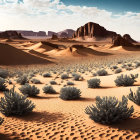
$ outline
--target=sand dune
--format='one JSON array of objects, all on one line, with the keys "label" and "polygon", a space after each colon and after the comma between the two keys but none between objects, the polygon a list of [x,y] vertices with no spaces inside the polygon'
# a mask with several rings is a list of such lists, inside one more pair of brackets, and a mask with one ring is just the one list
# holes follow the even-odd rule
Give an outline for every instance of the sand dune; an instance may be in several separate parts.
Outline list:
[{"label": "sand dune", "polygon": [[58,45],[47,42],[41,42],[37,43],[33,45],[28,48],[29,50],[33,50],[37,52],[44,53],[48,51],[50,51],[54,49],[58,49]]},{"label": "sand dune", "polygon": [[12,46],[5,44],[0,43],[0,64],[3,65],[19,65],[34,64],[42,64],[51,63],[51,62],[45,59],[40,58],[29,54]]}]

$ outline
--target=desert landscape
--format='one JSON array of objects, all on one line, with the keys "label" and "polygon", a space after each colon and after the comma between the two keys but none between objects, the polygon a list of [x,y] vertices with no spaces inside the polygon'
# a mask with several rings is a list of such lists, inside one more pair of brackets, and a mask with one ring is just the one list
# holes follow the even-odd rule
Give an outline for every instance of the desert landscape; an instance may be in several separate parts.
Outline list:
[{"label": "desert landscape", "polygon": [[[93,21],[91,22],[87,22],[82,25],[80,23],[77,29],[65,29],[61,31],[54,31],[48,30],[48,34],[44,31],[38,31],[16,29],[10,26],[11,30],[0,31],[0,140],[128,140],[140,140],[140,41],[134,38],[127,32],[123,35],[115,31],[112,31],[103,26],[102,22],[98,23]],[[53,1],[52,5],[63,10],[66,8],[67,11],[76,8],[80,10],[79,6],[72,7],[65,5],[63,1],[59,2]],[[32,6],[38,9],[38,5],[42,7],[44,6],[45,2],[38,1],[37,3],[34,2]],[[26,2],[19,0],[17,3],[20,8]],[[90,10],[91,7],[84,7],[82,10],[83,15],[83,9]],[[100,11],[100,17],[105,11]],[[0,0],[0,9],[2,8]],[[132,12],[127,14],[131,16]],[[41,13],[44,15],[45,10]],[[3,6],[5,3],[3,0]]]}]

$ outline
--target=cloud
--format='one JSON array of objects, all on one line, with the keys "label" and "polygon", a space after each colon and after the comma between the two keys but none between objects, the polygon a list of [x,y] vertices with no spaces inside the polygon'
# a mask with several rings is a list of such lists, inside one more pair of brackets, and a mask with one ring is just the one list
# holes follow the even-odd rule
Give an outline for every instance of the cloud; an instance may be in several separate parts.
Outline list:
[{"label": "cloud", "polygon": [[84,24],[90,21],[98,23],[106,28],[110,30],[116,31],[118,33],[122,34],[129,33],[135,39],[140,40],[139,36],[140,24],[140,13],[128,12],[124,14],[118,14],[114,15],[113,13],[106,10],[102,10],[96,7],[78,6],[71,5],[67,6],[59,0],[0,0],[0,5],[1,29],[5,30],[8,29],[17,29],[44,30],[49,31],[47,30],[60,31],[67,28],[71,28],[75,29]]}]

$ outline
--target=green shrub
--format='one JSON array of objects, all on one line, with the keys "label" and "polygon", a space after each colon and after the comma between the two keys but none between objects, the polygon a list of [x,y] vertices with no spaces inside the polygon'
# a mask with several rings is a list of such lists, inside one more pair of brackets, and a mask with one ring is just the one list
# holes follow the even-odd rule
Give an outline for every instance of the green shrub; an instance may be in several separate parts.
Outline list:
[{"label": "green shrub", "polygon": [[5,79],[4,79],[0,77],[0,91],[5,91],[7,86],[6,87],[6,83]]},{"label": "green shrub", "polygon": [[17,79],[17,83],[20,83],[18,84],[23,85],[29,82],[27,75],[24,75],[22,76]]},{"label": "green shrub", "polygon": [[126,97],[124,96],[122,97],[122,101],[117,101],[119,100],[115,97],[104,97],[102,98],[98,96],[96,98],[96,106],[92,105],[93,106],[89,106],[85,109],[85,113],[88,114],[91,119],[98,123],[105,124],[111,124],[116,123],[122,120],[124,120],[130,117],[134,111],[134,109],[132,105],[129,109],[128,106],[128,101]]},{"label": "green shrub", "polygon": [[140,67],[140,62],[137,62],[135,66],[136,66],[136,68]]},{"label": "green shrub", "polygon": [[130,88],[130,94],[128,96],[129,100],[133,101],[135,104],[140,105],[140,87],[139,86],[137,90],[135,94]]},{"label": "green shrub", "polygon": [[100,83],[101,83],[100,79],[96,79],[98,78],[94,79],[91,79],[87,81],[88,83],[88,88],[99,88],[100,87]]},{"label": "green shrub", "polygon": [[34,78],[30,80],[32,81],[31,82],[34,84],[41,84],[40,80]]},{"label": "green shrub", "polygon": [[3,123],[4,119],[0,117],[0,125]]},{"label": "green shrub", "polygon": [[118,67],[119,66],[114,66],[116,65],[112,66],[113,69],[117,69]]},{"label": "green shrub", "polygon": [[57,82],[53,80],[51,81],[50,82],[51,85],[56,85],[57,83]]},{"label": "green shrub", "polygon": [[32,111],[35,107],[36,106],[32,103],[33,102],[29,100],[25,97],[27,96],[23,96],[19,94],[16,91],[15,93],[14,87],[8,91],[5,91],[4,94],[6,96],[2,97],[1,96],[0,103],[0,112],[6,116],[18,115],[22,115],[27,113],[32,112]]},{"label": "green shrub", "polygon": [[44,72],[43,77],[51,77],[51,74],[49,73],[45,73]]},{"label": "green shrub", "polygon": [[116,68],[115,74],[122,72],[122,69],[118,68],[117,70]]},{"label": "green shrub", "polygon": [[66,74],[62,74],[61,77],[61,79],[68,79],[70,77]]},{"label": "green shrub", "polygon": [[137,81],[134,79],[138,78],[138,74],[135,75],[135,77],[132,73],[130,76],[126,75],[121,74],[123,75],[119,76],[118,75],[115,81],[116,86],[132,86],[134,83],[135,82]]},{"label": "green shrub", "polygon": [[28,84],[24,84],[26,85],[22,85],[19,89],[22,94],[32,97],[30,96],[37,96],[35,95],[39,94],[40,90],[36,87],[34,85],[32,86]]},{"label": "green shrub", "polygon": [[73,74],[73,79],[76,81],[80,81],[84,79],[80,76],[82,75],[76,74],[74,76]]},{"label": "green shrub", "polygon": [[108,72],[106,70],[102,69],[103,70],[98,70],[97,73],[98,76],[104,76],[108,75]]},{"label": "green shrub", "polygon": [[60,92],[60,96],[59,97],[64,100],[72,100],[79,99],[81,95],[81,91],[78,89],[74,87],[63,87],[65,88],[61,88]]},{"label": "green shrub", "polygon": [[3,78],[7,78],[9,75],[8,71],[3,69],[0,69],[0,77]]},{"label": "green shrub", "polygon": [[55,94],[56,92],[52,86],[45,86],[44,85],[43,90],[44,93]]},{"label": "green shrub", "polygon": [[74,85],[74,83],[69,81],[68,80],[67,85]]}]

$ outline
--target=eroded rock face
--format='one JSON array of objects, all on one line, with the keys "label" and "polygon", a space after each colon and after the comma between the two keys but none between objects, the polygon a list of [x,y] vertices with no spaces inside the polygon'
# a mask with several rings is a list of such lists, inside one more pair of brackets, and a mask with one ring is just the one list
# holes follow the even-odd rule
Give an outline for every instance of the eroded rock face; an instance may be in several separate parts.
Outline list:
[{"label": "eroded rock face", "polygon": [[0,34],[0,38],[13,39],[23,39],[22,35],[20,35],[22,34],[15,31],[4,31],[6,32],[1,32]]},{"label": "eroded rock face", "polygon": [[96,23],[88,22],[90,23],[88,23],[83,26],[82,26],[76,30],[76,31],[73,36],[73,38],[83,37],[87,36],[91,38],[93,37],[104,38],[109,37],[113,38],[111,37],[118,35],[114,32],[110,31],[107,30],[103,27]]},{"label": "eroded rock face", "polygon": [[52,40],[57,40],[58,39],[57,35],[53,34],[52,36]]},{"label": "eroded rock face", "polygon": [[115,36],[112,40],[113,46],[133,46],[133,44],[120,35]]},{"label": "eroded rock face", "polygon": [[125,34],[124,36],[123,34],[123,38],[128,41],[132,43],[136,43],[138,42],[131,38],[132,37],[128,34]]}]

